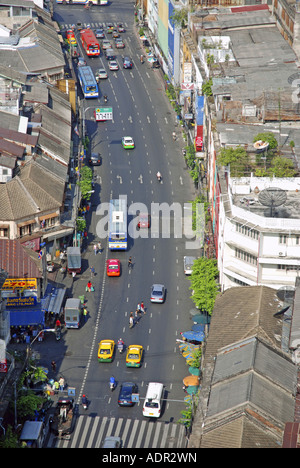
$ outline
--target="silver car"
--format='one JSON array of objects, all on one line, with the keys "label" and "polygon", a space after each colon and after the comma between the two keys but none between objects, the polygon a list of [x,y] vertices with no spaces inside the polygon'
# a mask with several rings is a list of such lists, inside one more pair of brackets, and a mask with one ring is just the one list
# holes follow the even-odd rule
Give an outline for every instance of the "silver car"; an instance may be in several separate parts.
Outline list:
[{"label": "silver car", "polygon": [[151,302],[156,303],[163,303],[165,299],[165,286],[161,284],[153,284],[151,290],[151,299],[150,297]]},{"label": "silver car", "polygon": [[107,448],[111,449],[116,448],[121,448],[121,441],[120,437],[116,436],[110,436],[105,438],[103,444],[102,443],[102,448]]}]

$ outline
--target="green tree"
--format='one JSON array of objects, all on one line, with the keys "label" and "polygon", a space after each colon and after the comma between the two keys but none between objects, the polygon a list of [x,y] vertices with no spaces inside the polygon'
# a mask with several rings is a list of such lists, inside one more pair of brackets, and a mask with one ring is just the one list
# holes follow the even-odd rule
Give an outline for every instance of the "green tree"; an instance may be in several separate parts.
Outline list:
[{"label": "green tree", "polygon": [[91,196],[92,186],[92,179],[93,175],[91,167],[86,166],[81,167],[79,184],[83,200],[84,199],[89,200]]},{"label": "green tree", "polygon": [[214,306],[215,300],[219,291],[219,286],[217,281],[219,273],[217,266],[217,261],[214,259],[210,259],[203,257],[194,261],[193,267],[193,271],[190,277],[191,284],[190,288],[193,292],[191,298],[197,308],[203,311],[207,311],[210,315],[212,313]]},{"label": "green tree", "polygon": [[269,147],[271,150],[276,148],[278,145],[278,143],[272,132],[263,132],[256,135],[253,140],[253,143],[260,140],[263,141],[267,142],[269,143]]},{"label": "green tree", "polygon": [[0,448],[19,448],[20,446],[19,441],[18,443],[18,438],[17,434],[13,431],[13,429],[11,425],[8,425],[5,436],[4,435],[1,437],[0,444]]},{"label": "green tree", "polygon": [[242,146],[239,146],[235,148],[230,147],[228,148],[221,148],[218,155],[217,160],[218,164],[222,166],[226,166],[230,165],[230,172],[233,177],[239,177],[244,175],[247,168],[249,164],[249,160],[248,155],[246,151]]},{"label": "green tree", "polygon": [[40,409],[44,401],[44,398],[40,396],[34,394],[33,392],[29,391],[29,394],[21,396],[17,399],[17,411],[18,417],[23,420],[24,420],[29,417],[34,416],[34,411]]},{"label": "green tree", "polygon": [[271,166],[268,171],[269,174],[275,177],[295,177],[297,173],[298,172],[294,169],[294,165],[293,162],[289,159],[283,157],[277,156],[272,160],[271,165]]},{"label": "green tree", "polygon": [[204,82],[203,81],[202,88],[202,92],[206,97],[212,96],[212,89],[213,81],[211,77],[208,81]]},{"label": "green tree", "polygon": [[170,18],[170,19],[175,26],[179,28],[185,28],[188,20],[188,10],[184,8],[180,9],[175,9],[173,13]]}]

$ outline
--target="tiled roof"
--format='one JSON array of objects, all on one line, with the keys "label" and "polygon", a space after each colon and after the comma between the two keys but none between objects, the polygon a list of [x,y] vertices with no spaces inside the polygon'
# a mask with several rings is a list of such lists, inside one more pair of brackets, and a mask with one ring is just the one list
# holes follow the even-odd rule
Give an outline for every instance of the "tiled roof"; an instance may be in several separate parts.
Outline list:
[{"label": "tiled roof", "polygon": [[33,259],[27,254],[26,249],[22,247],[20,241],[16,240],[12,240],[0,239],[0,268],[8,272],[8,278],[38,278],[43,277],[39,269]]}]

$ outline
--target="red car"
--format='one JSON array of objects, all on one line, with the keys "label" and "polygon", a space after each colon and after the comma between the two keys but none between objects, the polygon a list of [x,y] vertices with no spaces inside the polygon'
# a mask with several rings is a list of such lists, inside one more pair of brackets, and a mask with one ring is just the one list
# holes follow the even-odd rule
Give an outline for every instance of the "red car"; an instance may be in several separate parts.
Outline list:
[{"label": "red car", "polygon": [[146,213],[140,213],[139,216],[138,224],[138,228],[150,228],[150,215]]},{"label": "red car", "polygon": [[119,260],[117,259],[111,259],[107,260],[107,276],[120,276],[120,269],[121,265]]}]

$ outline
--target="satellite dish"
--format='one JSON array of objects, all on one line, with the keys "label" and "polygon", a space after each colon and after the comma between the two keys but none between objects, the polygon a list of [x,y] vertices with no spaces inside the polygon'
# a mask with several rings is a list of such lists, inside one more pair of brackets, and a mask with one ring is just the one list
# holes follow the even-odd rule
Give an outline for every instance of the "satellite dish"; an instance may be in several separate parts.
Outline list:
[{"label": "satellite dish", "polygon": [[275,216],[275,207],[281,206],[282,205],[286,202],[287,196],[286,191],[279,188],[274,187],[270,187],[268,188],[263,190],[259,193],[258,198],[260,203],[265,206],[270,207],[270,216],[273,217]]}]

